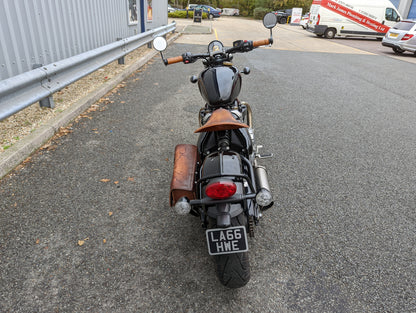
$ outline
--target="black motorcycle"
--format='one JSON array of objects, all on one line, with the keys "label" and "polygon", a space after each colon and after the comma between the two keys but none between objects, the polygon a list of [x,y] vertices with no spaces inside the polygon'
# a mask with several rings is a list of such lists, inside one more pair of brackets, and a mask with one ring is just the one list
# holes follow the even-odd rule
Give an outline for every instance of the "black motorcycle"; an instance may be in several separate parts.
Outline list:
[{"label": "black motorcycle", "polygon": [[[180,214],[192,214],[200,218],[205,229],[209,254],[214,256],[217,268],[217,274],[222,284],[230,288],[238,288],[246,285],[250,278],[247,235],[254,236],[254,227],[258,222],[262,212],[271,207],[273,203],[265,167],[258,164],[257,159],[272,156],[259,154],[260,145],[254,145],[254,135],[252,125],[252,115],[250,104],[237,100],[241,87],[241,75],[239,71],[231,62],[235,53],[248,52],[259,46],[273,44],[272,29],[277,23],[276,15],[269,13],[263,19],[264,26],[270,30],[270,39],[256,41],[240,40],[233,42],[233,47],[226,49],[220,41],[212,41],[208,46],[208,52],[203,54],[185,53],[181,56],[165,59],[162,53],[168,45],[163,37],[156,37],[153,42],[154,48],[160,52],[165,65],[181,62],[188,64],[202,59],[205,69],[197,76],[191,76],[191,83],[198,83],[199,90],[206,103],[199,113],[200,127],[195,132],[200,134],[197,145],[182,144],[176,146],[173,177],[171,182],[170,205]],[[249,74],[249,68],[245,67],[241,73]]]}]

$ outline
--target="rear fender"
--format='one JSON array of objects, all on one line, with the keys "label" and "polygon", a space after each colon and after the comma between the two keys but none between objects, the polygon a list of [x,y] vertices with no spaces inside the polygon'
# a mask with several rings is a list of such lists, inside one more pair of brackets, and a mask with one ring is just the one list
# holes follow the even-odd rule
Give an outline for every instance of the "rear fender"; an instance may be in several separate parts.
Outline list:
[{"label": "rear fender", "polygon": [[217,226],[221,228],[231,226],[231,220],[232,218],[237,216],[244,212],[244,211],[243,207],[241,203],[219,203],[219,204],[212,206],[208,207],[207,211],[207,215],[212,218],[216,219],[217,222]]},{"label": "rear fender", "polygon": [[[241,160],[238,154],[230,152],[224,153],[220,153],[216,152],[206,157],[201,172],[201,177],[204,182],[201,191],[202,198],[208,198],[205,194],[205,188],[212,179],[217,179],[221,177],[228,179],[233,180],[237,187],[236,194],[234,195],[244,195],[244,190],[243,183],[236,178],[236,176],[241,176],[243,173]],[[208,216],[217,220],[218,227],[227,227],[231,226],[231,218],[235,217],[244,212],[244,206],[243,201],[231,203],[225,199],[220,203],[214,204],[206,206],[206,211]],[[208,178],[205,181],[204,178]]]}]

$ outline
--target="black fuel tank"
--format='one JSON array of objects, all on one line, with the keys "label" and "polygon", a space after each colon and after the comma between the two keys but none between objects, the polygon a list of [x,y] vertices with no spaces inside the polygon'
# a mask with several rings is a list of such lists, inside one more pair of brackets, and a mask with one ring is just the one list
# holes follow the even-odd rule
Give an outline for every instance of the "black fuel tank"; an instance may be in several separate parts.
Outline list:
[{"label": "black fuel tank", "polygon": [[212,106],[222,106],[233,102],[239,95],[241,88],[241,76],[236,67],[223,67],[208,68],[201,73],[198,82],[199,89],[202,96],[207,103]]}]

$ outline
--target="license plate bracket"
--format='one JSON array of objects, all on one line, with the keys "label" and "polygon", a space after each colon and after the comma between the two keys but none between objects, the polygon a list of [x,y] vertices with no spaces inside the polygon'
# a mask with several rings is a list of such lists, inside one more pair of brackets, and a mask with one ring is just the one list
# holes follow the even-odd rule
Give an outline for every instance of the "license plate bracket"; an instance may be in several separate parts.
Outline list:
[{"label": "license plate bracket", "polygon": [[248,251],[247,235],[245,226],[236,226],[234,227],[213,229],[209,229],[206,231],[206,235],[208,246],[208,251],[210,255],[218,255],[234,253],[239,253]]}]

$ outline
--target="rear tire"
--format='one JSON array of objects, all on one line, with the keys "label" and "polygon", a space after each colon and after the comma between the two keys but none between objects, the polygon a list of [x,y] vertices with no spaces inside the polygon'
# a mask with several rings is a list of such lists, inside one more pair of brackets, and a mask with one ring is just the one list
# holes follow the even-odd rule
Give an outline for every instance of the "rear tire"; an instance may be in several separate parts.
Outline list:
[{"label": "rear tire", "polygon": [[336,34],[336,30],[333,28],[328,28],[325,32],[325,37],[328,39],[332,39],[334,38]]},{"label": "rear tire", "polygon": [[398,54],[403,54],[404,52],[405,51],[397,47],[394,47],[392,48],[395,53]]},{"label": "rear tire", "polygon": [[286,24],[287,23],[287,19],[284,17],[282,17],[279,22],[281,24]]},{"label": "rear tire", "polygon": [[[214,256],[214,260],[216,264],[216,269],[217,275],[221,283],[225,286],[229,288],[238,288],[242,287],[247,284],[250,279],[250,269],[248,252],[244,252],[242,253],[236,253],[221,255]],[[247,227],[247,219],[244,213],[241,214],[231,219],[231,226],[243,226]],[[216,221],[210,217],[210,228],[217,228]]]}]

